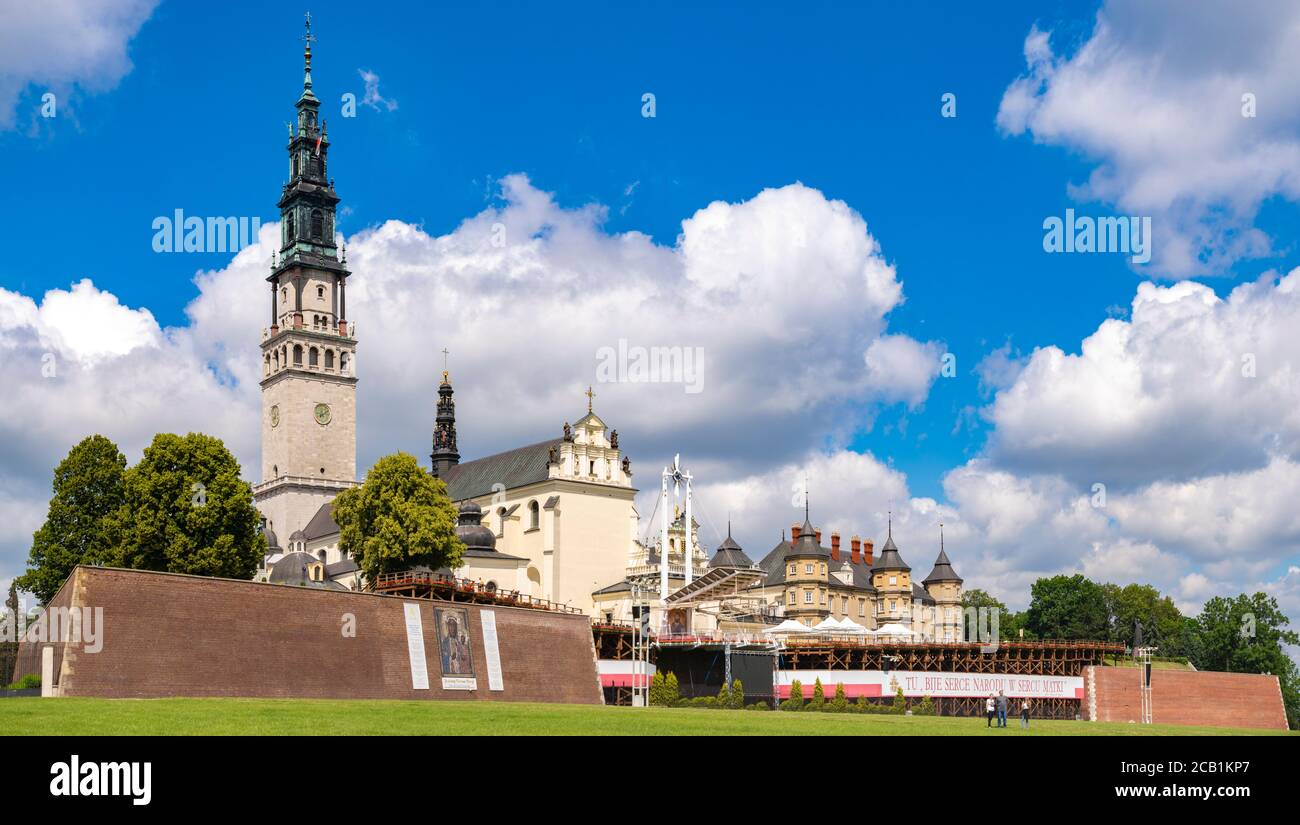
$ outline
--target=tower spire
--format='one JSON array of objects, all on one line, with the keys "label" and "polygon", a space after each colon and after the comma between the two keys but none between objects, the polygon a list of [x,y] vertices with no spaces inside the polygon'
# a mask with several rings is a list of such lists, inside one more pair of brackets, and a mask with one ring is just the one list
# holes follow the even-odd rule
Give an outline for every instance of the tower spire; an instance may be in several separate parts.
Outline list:
[{"label": "tower spire", "polygon": [[[457,445],[453,391],[448,372],[444,369],[442,381],[439,385],[435,424],[431,456],[431,469],[434,476],[439,477],[449,469],[459,463],[459,455]],[[446,359],[448,351],[444,348],[443,352]]]},{"label": "tower spire", "polygon": [[305,33],[302,39],[305,41],[304,62],[304,81],[303,98],[315,99],[312,90],[311,63],[312,56],[311,49],[311,43],[317,39],[311,32],[311,15],[309,11],[305,14]]}]

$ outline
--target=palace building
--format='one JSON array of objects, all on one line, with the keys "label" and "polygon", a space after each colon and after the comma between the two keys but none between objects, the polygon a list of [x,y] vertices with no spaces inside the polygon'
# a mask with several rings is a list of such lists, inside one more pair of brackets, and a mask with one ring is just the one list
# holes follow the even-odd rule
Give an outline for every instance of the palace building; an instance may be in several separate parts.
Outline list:
[{"label": "palace building", "polygon": [[[699,540],[698,524],[679,511],[672,512],[666,539],[640,540],[631,462],[620,448],[619,434],[595,413],[589,389],[586,414],[550,438],[465,462],[459,453],[454,388],[445,369],[437,388],[429,472],[444,481],[458,509],[457,532],[467,548],[460,568],[442,572],[479,582],[489,591],[511,591],[575,608],[605,622],[630,622],[634,603],[655,602],[660,625],[681,631],[756,630],[787,617],[811,625],[826,619],[851,620],[871,629],[896,623],[939,640],[961,637],[961,582],[942,548],[930,575],[917,584],[893,539],[891,522],[878,558],[872,541],[853,536],[846,551],[837,532],[827,548],[807,517],[755,564],[729,533],[711,557]],[[304,79],[288,141],[288,177],[279,199],[282,239],[267,279],[271,295],[269,325],[262,333],[262,480],[254,488],[255,503],[263,517],[268,549],[258,580],[335,589],[362,588],[358,566],[340,547],[339,530],[331,515],[333,498],[356,484],[356,330],[346,314],[347,253],[335,240],[335,211],[340,201],[328,172],[330,141],[312,85],[310,27],[304,57]],[[659,603],[659,572],[666,566],[671,599]],[[708,591],[715,582],[726,582],[721,591]]]}]

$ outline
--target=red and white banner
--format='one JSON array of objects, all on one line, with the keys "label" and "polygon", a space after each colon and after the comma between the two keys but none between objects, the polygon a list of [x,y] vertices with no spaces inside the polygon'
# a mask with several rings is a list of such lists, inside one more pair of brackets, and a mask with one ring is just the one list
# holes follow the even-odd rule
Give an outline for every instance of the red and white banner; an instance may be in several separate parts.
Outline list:
[{"label": "red and white banner", "polygon": [[[643,670],[635,676],[636,685],[633,685],[634,678],[633,671],[634,662],[630,660],[615,660],[599,659],[598,664],[602,687],[627,687],[636,686],[645,687],[656,673],[654,664],[640,663],[639,669]],[[643,672],[648,666],[648,673]]]},{"label": "red and white banner", "polygon": [[887,697],[895,695],[899,687],[907,697],[963,697],[996,695],[1000,690],[1009,697],[1048,698],[1083,698],[1083,677],[902,671],[783,670],[778,672],[778,689],[781,698],[789,698],[791,682],[800,681],[804,700],[811,699],[814,682],[820,678],[826,698],[833,698],[837,684],[843,684],[848,697]]}]

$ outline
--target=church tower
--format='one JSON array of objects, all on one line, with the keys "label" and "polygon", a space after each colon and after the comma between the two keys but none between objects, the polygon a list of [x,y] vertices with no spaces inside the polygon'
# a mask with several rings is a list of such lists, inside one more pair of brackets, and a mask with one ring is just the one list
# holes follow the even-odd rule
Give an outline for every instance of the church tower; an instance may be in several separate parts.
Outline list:
[{"label": "church tower", "polygon": [[304,88],[296,104],[296,123],[290,127],[287,147],[289,179],[280,196],[282,243],[267,279],[270,286],[270,325],[262,335],[262,483],[254,488],[255,502],[275,534],[285,537],[304,527],[321,506],[342,490],[356,485],[356,414],[355,333],[346,316],[346,254],[335,245],[335,210],[339,200],[327,171],[329,144],[325,122],[319,119],[320,102],[312,91],[311,60],[311,21],[307,18]]},{"label": "church tower", "polygon": [[435,427],[432,440],[431,469],[434,477],[443,477],[448,469],[458,464],[460,457],[457,448],[453,391],[448,371],[444,370],[438,392]]}]

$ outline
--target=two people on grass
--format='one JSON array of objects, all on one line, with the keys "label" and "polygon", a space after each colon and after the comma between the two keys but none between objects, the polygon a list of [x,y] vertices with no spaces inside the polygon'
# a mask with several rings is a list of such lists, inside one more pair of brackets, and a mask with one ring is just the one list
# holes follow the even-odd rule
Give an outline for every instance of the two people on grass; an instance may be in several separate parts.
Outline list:
[{"label": "two people on grass", "polygon": [[[1007,727],[1007,716],[1009,700],[1003,691],[999,691],[996,695],[990,693],[985,703],[985,707],[988,727],[992,727],[995,716],[998,722],[998,727],[1003,728]],[[1020,727],[1026,730],[1029,726],[1029,703],[1027,698],[1022,698],[1020,705]]]}]

